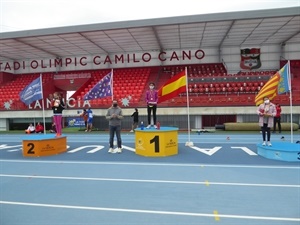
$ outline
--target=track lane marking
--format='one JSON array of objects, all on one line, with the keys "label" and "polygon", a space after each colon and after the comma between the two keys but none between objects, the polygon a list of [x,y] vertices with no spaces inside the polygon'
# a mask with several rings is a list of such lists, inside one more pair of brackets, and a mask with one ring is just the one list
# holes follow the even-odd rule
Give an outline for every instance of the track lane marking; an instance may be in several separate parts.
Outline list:
[{"label": "track lane marking", "polygon": [[[216,218],[216,214],[214,213],[211,214],[205,213],[179,212],[177,211],[169,211],[147,210],[136,209],[116,208],[96,207],[84,206],[66,205],[48,204],[38,203],[22,202],[4,201],[0,201],[0,204],[13,205],[31,206],[36,207],[61,208],[68,209],[79,209],[84,210],[103,211],[122,212],[129,213],[133,213],[156,214],[171,215],[182,216],[205,217],[209,217]],[[282,221],[290,221],[299,222],[300,218],[282,217],[255,216],[237,215],[217,214],[218,218],[244,219],[255,220],[259,220]]]},{"label": "track lane marking", "polygon": [[232,164],[213,164],[197,163],[199,164],[193,163],[155,163],[141,162],[137,163],[133,162],[125,162],[101,161],[103,162],[95,161],[77,161],[71,160],[65,161],[63,160],[59,161],[55,160],[51,161],[47,160],[36,160],[24,159],[20,160],[10,159],[0,159],[0,162],[15,163],[39,163],[46,164],[44,163],[53,164],[83,164],[96,165],[120,165],[141,166],[160,166],[181,167],[197,167],[202,166],[200,167],[221,168],[244,168],[265,169],[293,169],[300,170],[300,166],[299,165],[295,166],[280,166],[258,165],[242,165],[236,164],[238,165]]},{"label": "track lane marking", "polygon": [[285,184],[267,184],[245,183],[238,183],[212,182],[208,182],[207,180],[203,182],[199,181],[187,181],[165,180],[157,180],[135,179],[127,179],[109,178],[77,177],[72,177],[50,176],[28,175],[24,175],[4,174],[0,174],[0,177],[4,177],[23,178],[46,179],[50,179],[69,180],[78,180],[99,181],[103,181],[124,182],[130,182],[151,183],[160,183],[181,184],[203,184],[207,186],[213,185],[234,186],[245,186],[266,187],[274,187],[295,188],[300,188],[300,185],[294,185],[290,184],[283,185]]}]

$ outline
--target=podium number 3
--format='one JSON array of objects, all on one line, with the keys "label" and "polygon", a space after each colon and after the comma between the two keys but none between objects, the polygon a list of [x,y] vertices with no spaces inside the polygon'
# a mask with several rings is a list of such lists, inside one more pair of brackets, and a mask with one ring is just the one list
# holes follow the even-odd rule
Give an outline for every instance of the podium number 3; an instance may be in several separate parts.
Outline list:
[{"label": "podium number 3", "polygon": [[154,143],[155,153],[159,153],[159,136],[154,136],[154,138],[150,140],[150,144]]},{"label": "podium number 3", "polygon": [[34,149],[34,144],[32,143],[28,143],[27,145],[29,148],[27,152],[27,154],[35,154]]}]

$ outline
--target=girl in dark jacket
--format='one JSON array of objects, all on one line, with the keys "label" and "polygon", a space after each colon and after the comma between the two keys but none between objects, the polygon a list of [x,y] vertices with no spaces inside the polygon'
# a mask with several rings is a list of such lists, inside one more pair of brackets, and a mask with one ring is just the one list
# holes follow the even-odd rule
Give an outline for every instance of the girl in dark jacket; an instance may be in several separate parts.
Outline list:
[{"label": "girl in dark jacket", "polygon": [[54,122],[56,126],[56,137],[57,137],[61,136],[62,132],[62,111],[64,110],[65,106],[65,105],[62,99],[60,94],[57,92],[56,91],[53,95],[53,99],[54,98],[52,102],[53,116]]}]

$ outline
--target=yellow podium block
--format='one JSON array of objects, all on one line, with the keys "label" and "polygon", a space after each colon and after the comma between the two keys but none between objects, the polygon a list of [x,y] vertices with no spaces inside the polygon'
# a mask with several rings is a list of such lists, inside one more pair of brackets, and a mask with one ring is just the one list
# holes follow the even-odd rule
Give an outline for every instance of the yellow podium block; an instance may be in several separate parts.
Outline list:
[{"label": "yellow podium block", "polygon": [[160,130],[153,128],[141,130],[141,128],[135,129],[135,144],[136,154],[144,156],[158,157],[162,157],[174,155],[178,154],[178,128],[168,127],[161,127]]},{"label": "yellow podium block", "polygon": [[56,137],[52,134],[29,134],[24,137],[22,141],[22,146],[23,156],[26,157],[34,157],[47,156],[59,154],[67,151],[67,141],[66,136]]}]

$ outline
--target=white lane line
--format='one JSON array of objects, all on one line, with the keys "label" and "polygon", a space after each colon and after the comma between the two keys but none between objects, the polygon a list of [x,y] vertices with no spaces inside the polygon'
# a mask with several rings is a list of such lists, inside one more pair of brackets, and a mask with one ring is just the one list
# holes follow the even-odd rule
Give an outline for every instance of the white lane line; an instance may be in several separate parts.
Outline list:
[{"label": "white lane line", "polygon": [[32,163],[53,164],[79,164],[86,165],[84,164],[95,165],[120,165],[141,166],[160,166],[181,167],[200,167],[221,168],[244,168],[265,169],[293,169],[300,170],[300,166],[299,165],[295,166],[271,166],[261,165],[263,166],[257,165],[246,165],[224,164],[213,164],[197,163],[199,164],[191,163],[152,163],[142,162],[138,163],[130,162],[116,162],[110,161],[106,162],[84,161],[60,161],[52,160],[54,161],[44,160],[46,161],[40,160],[30,160],[28,159],[20,160],[0,159],[0,162],[13,163],[27,163],[34,164]]},{"label": "white lane line", "polygon": [[[94,211],[109,211],[118,212],[133,213],[156,214],[171,215],[182,216],[205,217],[215,217],[215,214],[199,213],[186,212],[170,211],[145,210],[136,209],[114,208],[97,207],[81,206],[67,205],[47,204],[35,203],[23,202],[1,201],[0,200],[0,204],[15,205],[31,206],[38,207],[61,208],[70,209],[93,210]],[[282,221],[293,221],[297,222],[300,221],[300,218],[277,217],[257,216],[234,215],[218,214],[219,219],[220,218],[245,219],[254,220],[259,220]]]},{"label": "white lane line", "polygon": [[134,152],[136,151],[135,148],[132,148],[128,146],[122,146],[122,149],[124,149]]},{"label": "white lane line", "polygon": [[21,151],[23,149],[12,149],[10,150],[6,151],[8,152],[12,152]]},{"label": "white lane line", "polygon": [[[109,178],[77,177],[73,177],[49,176],[27,175],[2,174],[0,174],[0,177],[5,177],[22,178],[43,179],[50,179],[71,180],[79,180],[98,181],[102,181],[123,182],[128,182],[149,183],[159,183],[180,184],[195,184],[199,185],[200,184],[207,185],[207,181],[200,182],[196,181],[189,181],[167,180],[153,180],[139,179]],[[267,187],[274,187],[295,188],[300,188],[300,185],[290,184],[269,184],[247,183],[237,183],[215,182],[211,182],[210,180],[209,185],[214,185],[235,186],[246,186]]]},{"label": "white lane line", "polygon": [[4,144],[0,145],[0,150],[8,149],[11,148],[22,147],[22,145],[21,145],[7,146],[7,144]]}]

